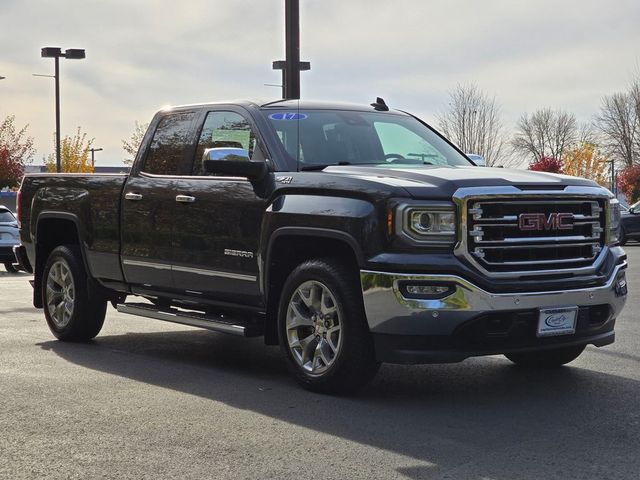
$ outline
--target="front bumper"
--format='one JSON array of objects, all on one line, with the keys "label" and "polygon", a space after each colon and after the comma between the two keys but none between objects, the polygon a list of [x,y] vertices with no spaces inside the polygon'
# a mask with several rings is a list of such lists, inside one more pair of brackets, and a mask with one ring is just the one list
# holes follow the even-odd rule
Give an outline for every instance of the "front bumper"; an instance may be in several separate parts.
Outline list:
[{"label": "front bumper", "polygon": [[[460,361],[471,356],[541,349],[583,344],[603,345],[613,342],[615,320],[626,302],[626,287],[621,287],[621,281],[625,279],[626,260],[615,266],[606,282],[599,286],[581,289],[507,293],[491,293],[457,275],[438,274],[430,275],[408,274],[361,270],[361,279],[366,316],[374,339],[379,360],[394,363],[435,363]],[[579,306],[576,334],[541,338],[536,337],[537,313],[541,307]],[[407,284],[448,286],[450,290],[443,299],[411,298],[406,289]]]}]

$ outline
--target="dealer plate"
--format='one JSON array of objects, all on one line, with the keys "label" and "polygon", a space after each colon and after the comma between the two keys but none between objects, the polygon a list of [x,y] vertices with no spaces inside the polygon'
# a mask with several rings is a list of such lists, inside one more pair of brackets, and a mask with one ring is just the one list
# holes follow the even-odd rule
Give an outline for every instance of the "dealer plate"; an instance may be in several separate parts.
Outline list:
[{"label": "dealer plate", "polygon": [[558,307],[541,309],[539,313],[539,318],[537,332],[538,337],[575,334],[575,330],[578,308],[577,306],[568,306],[566,307]]}]

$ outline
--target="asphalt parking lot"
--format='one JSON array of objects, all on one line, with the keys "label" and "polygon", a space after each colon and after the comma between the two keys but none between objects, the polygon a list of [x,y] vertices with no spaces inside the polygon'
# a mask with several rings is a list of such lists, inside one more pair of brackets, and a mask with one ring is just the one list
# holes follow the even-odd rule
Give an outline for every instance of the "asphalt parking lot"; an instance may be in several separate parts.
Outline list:
[{"label": "asphalt parking lot", "polygon": [[0,273],[0,479],[79,478],[273,479],[306,478],[339,479],[638,479],[640,460],[640,243],[628,245],[630,294],[625,311],[618,320],[616,344],[600,349],[591,347],[569,367],[543,372],[520,371],[502,357],[479,358],[452,365],[416,366],[384,366],[373,383],[357,397],[339,398],[316,395],[300,389],[289,377],[277,348],[263,346],[260,340],[247,340],[120,314],[110,308],[103,332],[90,344],[58,343],[47,330],[42,313],[31,306],[29,275]]}]

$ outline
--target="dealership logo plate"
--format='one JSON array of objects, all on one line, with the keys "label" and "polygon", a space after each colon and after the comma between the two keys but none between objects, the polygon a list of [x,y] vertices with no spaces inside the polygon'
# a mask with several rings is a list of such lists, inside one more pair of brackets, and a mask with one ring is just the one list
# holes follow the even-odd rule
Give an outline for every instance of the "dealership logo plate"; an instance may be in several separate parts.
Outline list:
[{"label": "dealership logo plate", "polygon": [[575,334],[578,306],[569,306],[567,307],[560,307],[541,309],[539,315],[537,334],[538,337]]}]

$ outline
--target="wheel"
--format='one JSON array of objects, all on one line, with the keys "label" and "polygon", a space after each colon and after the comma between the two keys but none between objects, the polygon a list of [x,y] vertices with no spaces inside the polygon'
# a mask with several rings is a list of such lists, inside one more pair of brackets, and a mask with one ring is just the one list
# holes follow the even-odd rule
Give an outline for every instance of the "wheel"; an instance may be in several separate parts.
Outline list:
[{"label": "wheel", "polygon": [[625,230],[621,228],[620,230],[619,239],[619,244],[622,246],[626,245],[627,241],[627,236]]},{"label": "wheel", "polygon": [[519,366],[527,368],[551,368],[558,367],[571,362],[580,356],[587,345],[581,345],[579,346],[564,347],[551,350],[504,354],[507,358]]},{"label": "wheel", "polygon": [[12,262],[8,261],[4,263],[5,269],[10,273],[17,273],[18,271],[18,269],[14,266]]},{"label": "wheel", "polygon": [[95,337],[101,329],[105,318],[107,303],[106,299],[90,291],[80,251],[76,246],[58,246],[51,252],[44,267],[42,283],[42,294],[44,302],[44,312],[47,323],[54,336],[60,340],[67,341],[86,341]]},{"label": "wheel", "polygon": [[316,392],[339,394],[353,393],[362,387],[374,377],[380,365],[376,360],[373,343],[366,320],[358,275],[334,260],[324,259],[315,259],[307,261],[296,267],[285,282],[280,300],[278,322],[280,344],[290,370],[303,387]]}]

